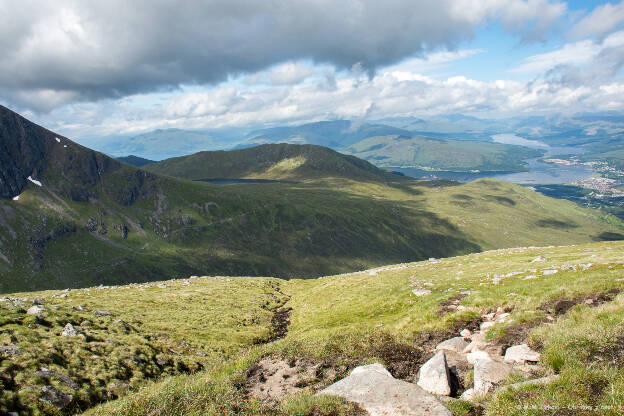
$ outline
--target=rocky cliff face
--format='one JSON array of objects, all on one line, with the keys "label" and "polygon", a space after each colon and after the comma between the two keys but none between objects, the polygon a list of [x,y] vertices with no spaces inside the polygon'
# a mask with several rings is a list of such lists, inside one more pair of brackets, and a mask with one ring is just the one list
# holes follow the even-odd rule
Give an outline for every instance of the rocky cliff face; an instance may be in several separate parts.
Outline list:
[{"label": "rocky cliff face", "polygon": [[4,107],[0,106],[0,197],[10,198],[20,194],[26,184],[28,176],[37,176],[38,172],[42,167],[42,163],[54,138],[54,134],[28,121],[22,117]]},{"label": "rocky cliff face", "polygon": [[[0,197],[11,198],[20,194],[28,183],[28,177],[43,182],[45,186],[63,196],[75,201],[86,201],[92,197],[97,197],[100,192],[105,192],[112,198],[125,205],[131,204],[139,195],[146,176],[152,175],[126,167],[119,162],[107,156],[83,147],[67,139],[29,121],[7,108],[0,106]],[[120,186],[115,183],[107,183],[106,174],[123,170],[123,174],[133,180]]]}]

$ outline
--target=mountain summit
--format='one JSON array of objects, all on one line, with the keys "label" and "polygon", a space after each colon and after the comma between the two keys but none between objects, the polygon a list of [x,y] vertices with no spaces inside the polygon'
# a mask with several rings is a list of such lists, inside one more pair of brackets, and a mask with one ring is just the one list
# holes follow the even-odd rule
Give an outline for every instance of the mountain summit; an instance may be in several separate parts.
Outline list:
[{"label": "mountain summit", "polygon": [[211,178],[236,178],[290,180],[301,180],[325,177],[336,177],[363,180],[383,181],[400,179],[400,177],[383,170],[364,160],[351,156],[342,154],[322,146],[312,145],[282,144],[266,144],[255,147],[228,151],[199,152],[193,155],[169,159],[146,166],[147,170],[156,173],[196,180]]}]

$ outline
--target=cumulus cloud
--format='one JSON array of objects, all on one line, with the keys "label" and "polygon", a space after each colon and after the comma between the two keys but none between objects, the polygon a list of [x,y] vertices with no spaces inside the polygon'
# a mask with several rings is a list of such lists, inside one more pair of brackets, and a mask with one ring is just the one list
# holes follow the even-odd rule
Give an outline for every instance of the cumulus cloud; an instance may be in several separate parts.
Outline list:
[{"label": "cumulus cloud", "polygon": [[536,55],[526,58],[522,64],[512,69],[510,72],[530,74],[537,74],[540,78],[545,80],[553,86],[558,85],[574,85],[595,86],[609,81],[616,76],[624,65],[624,31],[619,31],[611,34],[599,42],[589,39],[566,44],[560,49],[550,52]]},{"label": "cumulus cloud", "polygon": [[395,72],[383,72],[370,79],[349,78],[338,80],[336,91],[323,91],[310,84],[300,84],[293,88],[280,88],[261,91],[246,91],[239,96],[240,100],[225,113],[219,114],[209,111],[209,106],[220,100],[216,92],[188,95],[171,100],[167,113],[170,120],[186,119],[187,123],[196,123],[197,127],[204,125],[219,126],[304,122],[328,119],[346,119],[359,120],[398,116],[429,115],[460,112],[516,115],[520,113],[545,112],[572,112],[588,110],[602,110],[623,109],[624,98],[621,94],[624,83],[612,82],[594,88],[582,85],[561,85],[556,88],[547,80],[539,80],[528,84],[514,81],[479,81],[460,76],[439,80],[423,76],[408,79]]},{"label": "cumulus cloud", "polygon": [[[473,35],[474,27],[499,19],[508,30],[539,38],[565,10],[565,4],[554,0],[408,0],[352,0],[337,2],[330,0],[280,0],[266,1],[244,0],[189,0],[182,3],[159,0],[106,0],[59,0],[52,2],[44,0],[0,0],[0,86],[4,99],[42,111],[67,103],[119,97],[174,88],[182,84],[212,84],[243,74],[251,74],[281,63],[303,60],[330,64],[339,68],[350,68],[358,62],[369,75],[379,68],[419,54],[441,48],[451,49]],[[296,82],[307,75],[301,73],[302,66],[278,67],[267,79],[275,85]]]},{"label": "cumulus cloud", "polygon": [[289,85],[301,82],[319,70],[312,65],[302,62],[284,62],[286,63],[279,64],[267,70],[257,72],[249,76],[244,79],[245,84],[250,85],[259,84],[282,85]]},{"label": "cumulus cloud", "polygon": [[[65,106],[45,115],[36,115],[34,120],[71,137],[81,137],[114,133],[133,133],[160,128],[208,128],[236,126],[258,127],[337,119],[366,120],[398,116],[422,116],[449,113],[466,113],[504,116],[539,113],[573,113],[581,111],[624,110],[624,82],[616,78],[598,78],[590,82],[573,82],[551,72],[527,82],[502,80],[482,81],[460,76],[440,78],[388,67],[380,69],[374,77],[334,68],[331,72],[317,72],[301,82],[290,85],[265,84],[246,87],[241,79],[206,89],[132,96],[118,100],[109,100]],[[586,76],[582,67],[570,66]]]}]

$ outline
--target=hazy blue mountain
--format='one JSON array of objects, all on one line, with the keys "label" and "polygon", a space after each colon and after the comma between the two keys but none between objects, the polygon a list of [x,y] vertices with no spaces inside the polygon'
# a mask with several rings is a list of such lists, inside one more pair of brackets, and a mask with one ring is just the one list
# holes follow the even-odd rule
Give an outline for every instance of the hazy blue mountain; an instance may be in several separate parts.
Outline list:
[{"label": "hazy blue mountain", "polygon": [[144,166],[148,164],[154,163],[154,161],[136,156],[132,155],[128,155],[130,156],[120,157],[115,158],[117,159],[117,160],[136,167],[140,167]]},{"label": "hazy blue mountain", "polygon": [[366,123],[343,120],[327,121],[304,124],[299,126],[279,127],[254,131],[248,135],[252,137],[236,147],[239,148],[250,147],[262,144],[275,143],[306,144],[315,144],[339,150],[346,148],[368,137],[394,135],[404,135],[411,136],[411,132],[406,130],[387,125]]},{"label": "hazy blue mountain", "polygon": [[88,144],[98,150],[114,157],[120,157],[128,155],[133,155],[152,160],[161,160],[172,157],[191,154],[201,151],[226,149],[245,139],[245,130],[237,128],[225,128],[221,129],[203,130],[159,129],[131,137],[125,136],[113,136],[96,140],[89,140]]}]

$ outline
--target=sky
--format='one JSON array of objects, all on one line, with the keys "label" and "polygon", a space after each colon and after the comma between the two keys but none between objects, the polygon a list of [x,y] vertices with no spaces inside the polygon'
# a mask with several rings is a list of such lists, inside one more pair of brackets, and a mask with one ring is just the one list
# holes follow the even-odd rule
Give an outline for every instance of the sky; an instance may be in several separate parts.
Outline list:
[{"label": "sky", "polygon": [[160,128],[260,127],[339,119],[370,120],[400,116],[425,117],[458,112],[487,118],[624,110],[624,2],[535,0],[187,0],[183,2],[163,0],[21,0],[0,0],[0,103],[53,130],[72,138],[138,133]]}]

